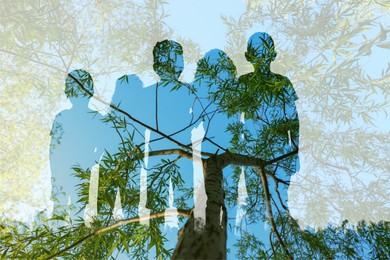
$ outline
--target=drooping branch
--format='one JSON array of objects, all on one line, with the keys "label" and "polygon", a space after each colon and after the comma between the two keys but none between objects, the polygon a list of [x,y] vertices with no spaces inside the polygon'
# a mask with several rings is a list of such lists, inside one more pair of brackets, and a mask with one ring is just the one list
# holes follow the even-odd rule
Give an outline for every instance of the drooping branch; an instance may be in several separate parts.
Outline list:
[{"label": "drooping branch", "polygon": [[53,259],[60,256],[66,252],[74,248],[84,242],[102,233],[111,231],[117,228],[118,227],[128,224],[142,221],[152,219],[159,218],[171,215],[177,215],[175,214],[182,216],[190,217],[192,211],[188,210],[170,210],[168,209],[167,211],[155,213],[148,216],[136,217],[123,220],[117,222],[111,225],[97,230],[87,235],[75,242],[69,246],[50,256],[44,259]]},{"label": "drooping branch", "polygon": [[298,153],[298,149],[294,151],[286,154],[269,161],[264,161],[264,160],[253,157],[227,152],[222,154],[218,156],[222,163],[223,167],[231,164],[235,165],[248,166],[252,167],[260,173],[261,178],[264,189],[266,206],[271,224],[273,232],[274,232],[278,240],[281,245],[284,252],[289,259],[293,259],[291,255],[283,241],[277,229],[276,225],[272,211],[271,200],[271,195],[269,191],[268,181],[266,176],[265,167],[266,166],[284,159],[288,157]]},{"label": "drooping branch", "polygon": [[271,221],[272,230],[274,231],[277,238],[284,252],[288,258],[292,260],[293,259],[290,253],[284,243],[277,229],[272,210],[271,201],[271,195],[269,191],[268,182],[265,172],[265,171],[264,167],[254,167],[259,173],[261,177],[262,183],[264,188],[266,207],[268,212],[270,223]]}]

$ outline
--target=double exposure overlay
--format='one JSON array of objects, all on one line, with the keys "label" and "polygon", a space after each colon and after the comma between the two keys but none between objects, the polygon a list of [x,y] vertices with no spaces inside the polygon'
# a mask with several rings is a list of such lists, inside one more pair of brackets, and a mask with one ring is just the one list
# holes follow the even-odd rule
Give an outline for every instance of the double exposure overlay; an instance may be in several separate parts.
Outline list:
[{"label": "double exposure overlay", "polygon": [[385,259],[390,258],[389,240],[390,200],[389,172],[389,108],[388,19],[389,6],[379,1],[297,1],[289,2],[253,0],[228,2],[136,0],[102,1],[6,1],[0,2],[0,212],[0,252],[4,258],[135,259]]}]

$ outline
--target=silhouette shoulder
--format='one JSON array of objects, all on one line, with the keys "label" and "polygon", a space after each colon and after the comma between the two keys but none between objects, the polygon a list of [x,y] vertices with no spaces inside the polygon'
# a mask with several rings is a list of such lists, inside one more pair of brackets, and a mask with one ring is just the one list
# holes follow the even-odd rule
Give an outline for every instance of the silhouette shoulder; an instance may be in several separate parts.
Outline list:
[{"label": "silhouette shoulder", "polygon": [[238,80],[239,83],[246,83],[250,81],[253,76],[254,73],[252,71],[251,73],[245,74],[240,76]]},{"label": "silhouette shoulder", "polygon": [[298,97],[295,91],[291,82],[288,78],[288,77],[278,74],[274,74],[275,76],[275,83],[283,88],[283,92],[290,100],[294,100],[294,101],[298,99]]}]

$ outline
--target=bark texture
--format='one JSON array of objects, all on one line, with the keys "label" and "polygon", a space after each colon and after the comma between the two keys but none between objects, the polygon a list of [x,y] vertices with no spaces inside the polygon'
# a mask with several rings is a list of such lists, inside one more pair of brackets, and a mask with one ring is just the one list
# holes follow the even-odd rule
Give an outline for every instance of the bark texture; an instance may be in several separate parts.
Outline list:
[{"label": "bark texture", "polygon": [[205,182],[205,190],[207,195],[206,218],[206,224],[203,230],[199,232],[195,231],[195,226],[196,222],[193,213],[185,225],[179,233],[179,241],[173,254],[172,259],[226,259],[226,248],[227,234],[226,230],[227,220],[226,208],[224,204],[223,176],[222,172],[224,164],[219,156],[212,156],[204,162]]},{"label": "bark texture", "polygon": [[195,231],[195,226],[197,222],[192,214],[185,225],[179,232],[179,240],[173,254],[172,259],[226,259],[226,251],[227,233],[226,229],[227,223],[227,214],[224,202],[223,175],[223,169],[228,165],[238,165],[260,167],[264,167],[267,163],[260,159],[243,155],[226,152],[225,153],[210,156],[203,164],[205,176],[205,189],[207,197],[206,216],[206,224],[204,229],[200,232]]}]

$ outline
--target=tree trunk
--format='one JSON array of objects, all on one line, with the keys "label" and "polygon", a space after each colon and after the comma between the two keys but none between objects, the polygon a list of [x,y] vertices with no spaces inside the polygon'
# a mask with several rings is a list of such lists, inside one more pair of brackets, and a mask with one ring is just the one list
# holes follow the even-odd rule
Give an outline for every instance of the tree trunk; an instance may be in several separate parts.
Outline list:
[{"label": "tree trunk", "polygon": [[172,259],[226,259],[226,249],[227,233],[226,229],[227,221],[227,214],[224,202],[223,176],[222,171],[224,166],[221,159],[217,156],[212,156],[204,162],[205,182],[205,190],[207,195],[206,218],[206,225],[202,231],[196,231],[194,225],[195,221],[193,212],[185,225],[179,233],[179,240],[173,254]]}]

